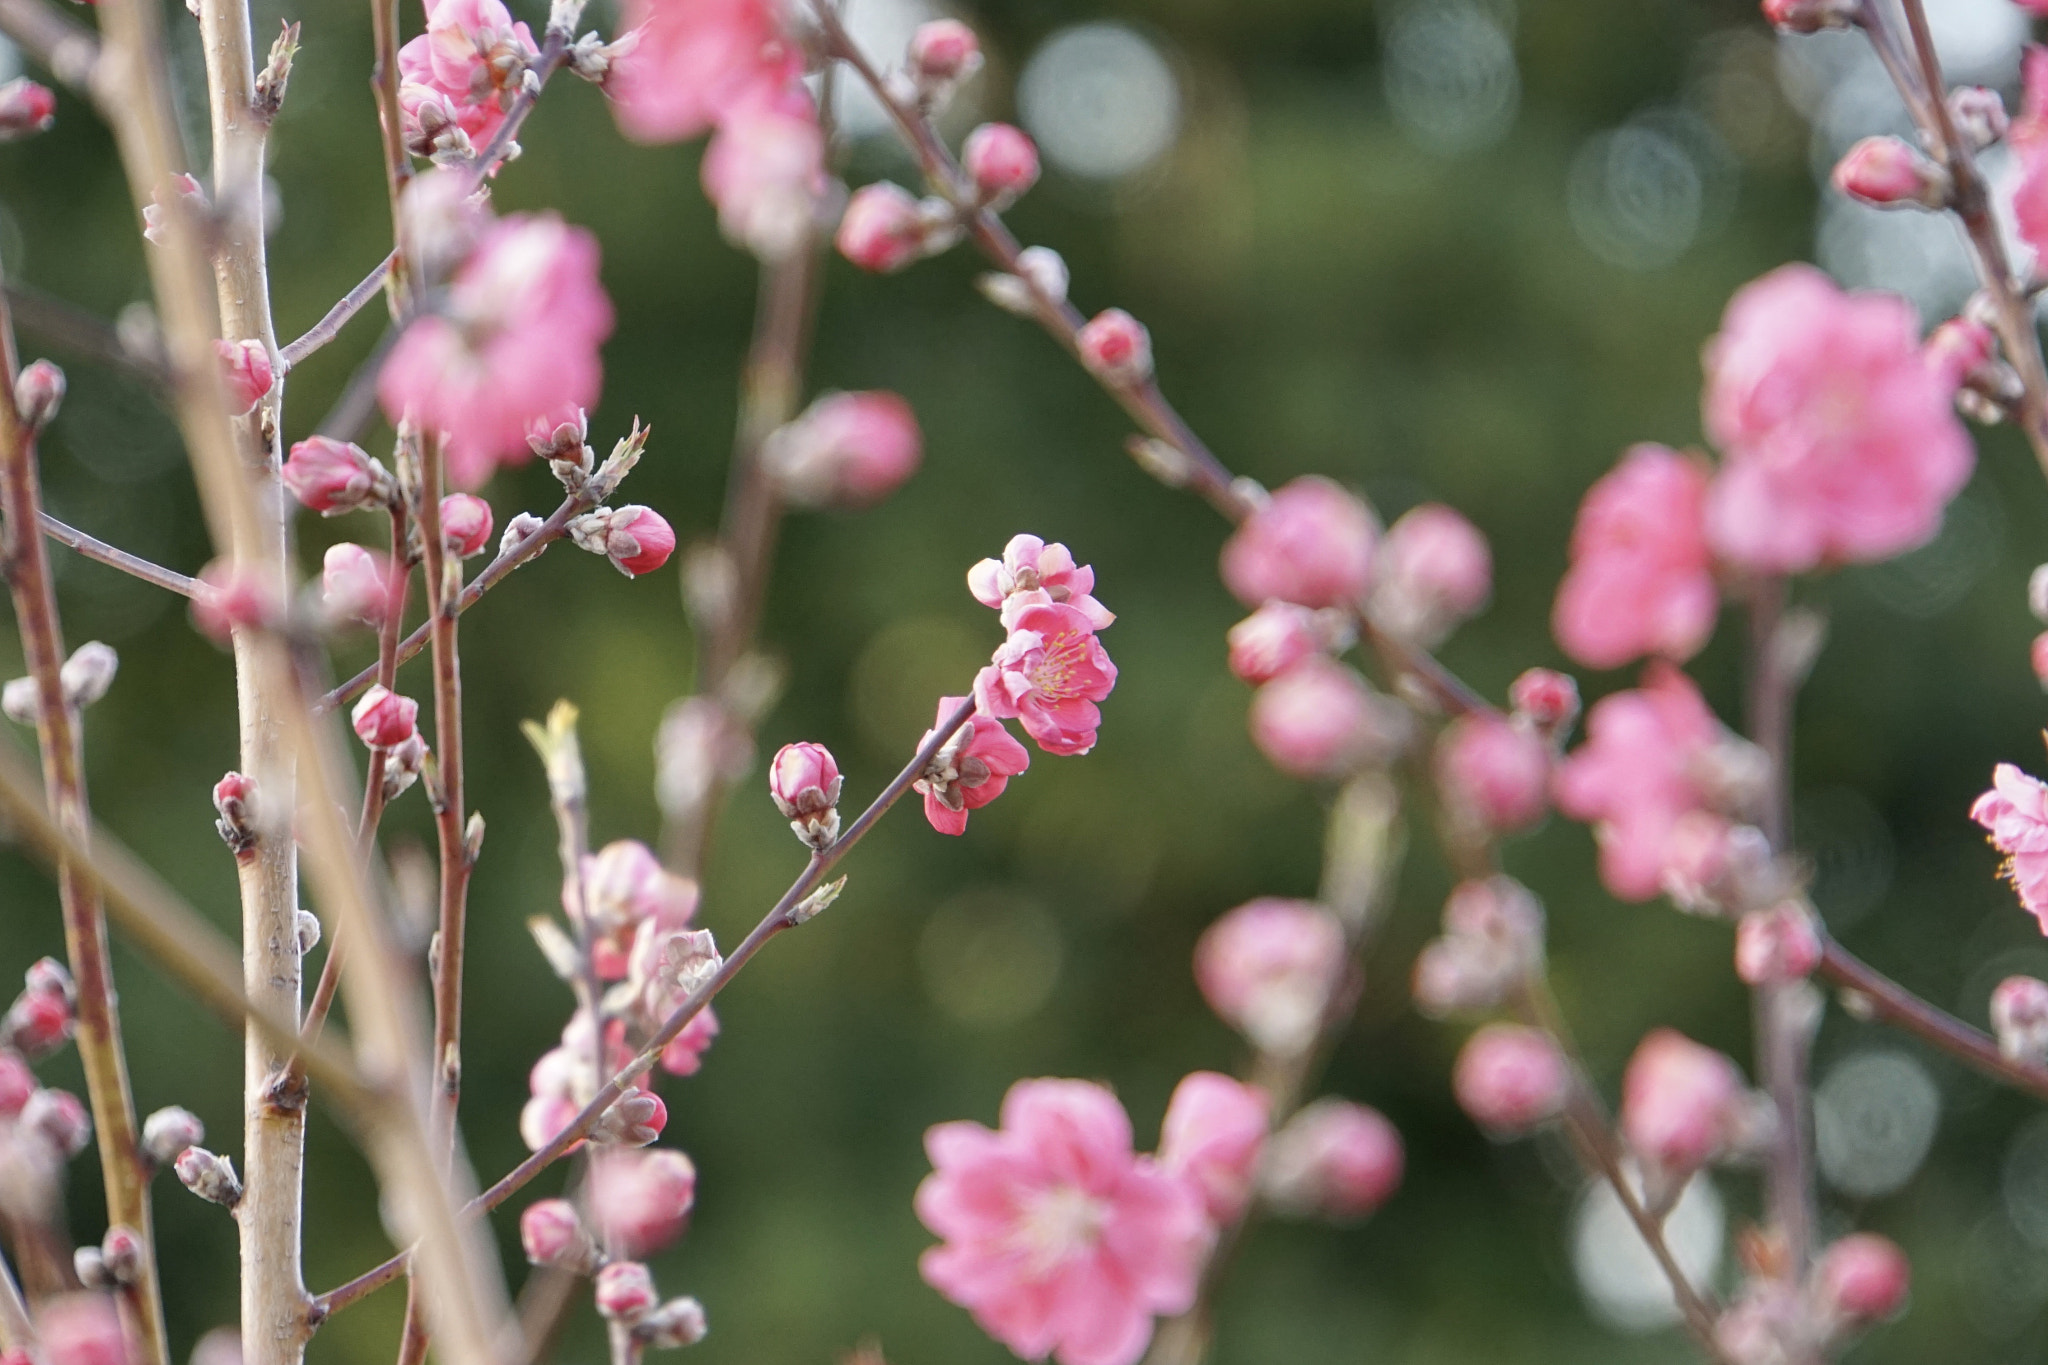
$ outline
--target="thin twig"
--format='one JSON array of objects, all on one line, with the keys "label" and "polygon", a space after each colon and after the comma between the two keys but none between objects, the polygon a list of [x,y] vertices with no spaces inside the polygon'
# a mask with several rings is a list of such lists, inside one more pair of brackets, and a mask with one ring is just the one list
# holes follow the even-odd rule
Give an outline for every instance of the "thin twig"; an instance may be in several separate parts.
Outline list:
[{"label": "thin twig", "polygon": [[1847,993],[1850,1013],[1876,1018],[1918,1038],[1994,1080],[2048,1103],[2048,1066],[2004,1056],[1994,1038],[1937,1007],[1880,972],[1831,939],[1826,941],[1817,975]]},{"label": "thin twig", "polygon": [[200,588],[197,581],[95,538],[54,518],[45,511],[38,514],[38,524],[46,536],[91,559],[129,574],[143,581],[188,598],[196,597]]},{"label": "thin twig", "polygon": [[280,349],[284,369],[288,372],[335,338],[343,327],[382,289],[396,266],[398,254],[395,249],[340,300],[317,322],[302,335]]},{"label": "thin twig", "polygon": [[82,357],[133,373],[160,393],[169,388],[172,380],[160,356],[132,348],[111,324],[68,301],[29,285],[9,282],[4,291],[19,331]]}]

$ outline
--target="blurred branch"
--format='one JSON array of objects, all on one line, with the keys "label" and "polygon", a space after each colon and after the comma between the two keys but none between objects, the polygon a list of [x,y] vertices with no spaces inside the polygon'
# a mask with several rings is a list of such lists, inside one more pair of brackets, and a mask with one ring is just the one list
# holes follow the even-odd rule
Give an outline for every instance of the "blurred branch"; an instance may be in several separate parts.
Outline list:
[{"label": "blurred branch", "polygon": [[100,41],[91,29],[72,19],[49,0],[0,0],[0,32],[73,91],[97,102],[100,94],[96,83]]},{"label": "blurred branch", "polygon": [[305,333],[280,349],[284,369],[288,372],[335,338],[343,327],[379,292],[398,267],[398,252],[394,249],[360,282],[354,287]]},{"label": "blurred branch", "polygon": [[129,574],[145,582],[189,598],[197,596],[200,587],[195,580],[111,545],[39,511],[37,521],[44,535],[91,559]]},{"label": "blurred branch", "polygon": [[2004,1056],[1993,1038],[1958,1019],[1874,969],[1832,939],[1826,939],[1817,975],[1850,995],[1845,1004],[1851,1014],[1872,1016],[1918,1038],[1995,1080],[2048,1103],[2048,1067]]},{"label": "blurred branch", "polygon": [[5,299],[20,330],[77,356],[129,372],[147,382],[161,397],[173,379],[160,356],[140,352],[125,341],[115,326],[70,302],[25,284],[10,282],[5,285]]},{"label": "blurred branch", "polygon": [[0,1252],[0,1350],[15,1351],[33,1359],[36,1335],[20,1286],[7,1263],[4,1252]]}]

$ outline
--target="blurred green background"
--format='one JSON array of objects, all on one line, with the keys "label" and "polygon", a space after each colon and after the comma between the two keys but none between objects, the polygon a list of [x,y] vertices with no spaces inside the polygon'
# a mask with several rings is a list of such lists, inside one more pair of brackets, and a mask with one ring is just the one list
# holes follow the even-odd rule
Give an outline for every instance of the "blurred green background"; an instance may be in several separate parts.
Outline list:
[{"label": "blurred green background", "polygon": [[[1270,484],[1315,469],[1362,487],[1389,518],[1425,497],[1453,501],[1493,538],[1496,603],[1446,648],[1448,662],[1495,696],[1526,665],[1561,663],[1546,624],[1576,499],[1630,441],[1697,442],[1698,351],[1735,286],[1817,246],[1838,271],[1900,267],[1931,308],[1956,305],[1942,222],[1886,256],[1814,186],[1829,147],[1896,114],[1827,46],[1785,57],[1743,0],[1414,0],[1017,0],[968,10],[993,59],[950,126],[1026,111],[1053,168],[1011,217],[1021,236],[1064,251],[1083,310],[1119,303],[1151,325],[1164,384],[1227,463]],[[1042,334],[978,300],[960,250],[890,279],[829,265],[812,386],[901,390],[925,425],[925,468],[881,509],[790,520],[764,631],[791,681],[760,742],[825,741],[864,802],[997,641],[961,575],[1020,529],[1064,541],[1097,569],[1121,680],[1093,755],[1045,758],[954,841],[903,809],[857,855],[847,896],[813,927],[779,941],[718,1004],[725,1029],[698,1078],[668,1083],[669,1135],[701,1168],[696,1224],[656,1274],[709,1307],[703,1365],[820,1362],[872,1335],[897,1365],[1008,1358],[917,1278],[920,1133],[947,1118],[992,1120],[1011,1080],[1050,1073],[1113,1083],[1148,1145],[1177,1078],[1243,1060],[1189,979],[1192,942],[1215,915],[1254,894],[1309,894],[1318,874],[1320,795],[1270,772],[1244,737],[1245,690],[1224,669],[1222,634],[1239,614],[1212,571],[1223,529],[1204,506],[1151,484],[1119,451],[1127,424]],[[1824,912],[1854,950],[1971,1019],[2000,975],[2048,963],[1964,811],[1998,759],[2040,764],[2022,585],[2048,529],[2041,475],[2009,432],[1995,431],[1942,540],[1901,562],[1802,585],[1832,637],[1798,711],[1798,822]],[[1462,1034],[1415,1017],[1404,984],[1447,882],[1420,830],[1357,1024],[1334,1057],[1327,1090],[1382,1107],[1410,1145],[1406,1187],[1363,1227],[1261,1226],[1222,1297],[1219,1361],[1644,1362],[1690,1358],[1674,1331],[1618,1331],[1615,1245],[1575,1223],[1579,1182],[1556,1142],[1495,1146],[1452,1107],[1446,1073]],[[673,571],[628,584],[597,558],[560,547],[498,591],[466,621],[471,787],[491,830],[473,890],[464,1131],[486,1180],[516,1161],[525,1072],[570,1008],[521,926],[558,899],[543,782],[516,725],[565,695],[582,706],[597,840],[657,836],[650,741],[662,708],[687,688],[694,649]],[[1819,1040],[1830,1226],[1881,1228],[1915,1258],[1912,1313],[1857,1349],[1864,1361],[2036,1361],[2048,1340],[2048,1133],[2035,1107],[1835,1009]],[[598,232],[619,317],[593,437],[606,444],[638,413],[655,436],[629,491],[694,539],[716,525],[757,272],[718,236],[690,147],[639,149],[618,138],[598,92],[565,78],[553,85],[496,190],[502,209],[549,206]],[[230,667],[168,597],[56,550],[67,636],[116,644],[126,669],[87,727],[92,796],[102,818],[227,930],[236,922],[231,862],[212,832],[208,787],[235,759]],[[1585,831],[1557,821],[1508,848],[1508,865],[1548,902],[1558,990],[1604,1085],[1650,1026],[1668,1023],[1747,1059],[1747,1010],[1724,927],[1603,894]],[[310,325],[389,245],[361,6],[257,4],[259,39],[287,16],[306,26],[272,160],[283,216],[270,245],[280,335]],[[0,151],[0,252],[12,276],[110,318],[146,294],[141,245],[106,131],[67,95],[54,133]],[[96,534],[189,572],[208,555],[176,432],[135,382],[28,338],[66,363],[72,392],[43,452],[51,509]],[[138,1104],[191,1106],[238,1153],[240,1052],[232,1037],[116,944]],[[365,1168],[315,1102],[305,1223],[310,1287],[329,1288],[387,1254]],[[168,1313],[180,1349],[236,1315],[231,1222],[166,1182],[158,1197]],[[756,773],[722,822],[702,918],[732,943],[802,864]],[[62,949],[53,887],[38,867],[0,850],[0,972]],[[378,333],[367,316],[291,378],[287,437],[310,432]],[[2020,24],[2007,0],[1952,0],[1958,60],[2009,88]],[[392,1290],[332,1321],[311,1348],[318,1362],[387,1360],[404,1298]],[[521,469],[487,490],[499,520],[558,499],[544,468]],[[1695,670],[1726,716],[1737,716],[1731,620]],[[172,5],[191,143],[204,147],[195,28]],[[98,1175],[79,1163],[70,1206],[80,1236],[100,1232]],[[1031,65],[1071,25],[1101,23],[1077,67]],[[889,144],[859,142],[847,177],[911,176]],[[419,794],[392,809],[389,843],[432,845]],[[378,536],[365,516],[302,525],[307,565],[334,535]],[[851,0],[857,28],[903,31],[902,1]],[[1716,1177],[1730,1234],[1756,1206],[1741,1172]],[[594,1318],[581,1308],[562,1358],[599,1358]],[[77,1084],[69,1053],[43,1068],[50,1084]],[[496,1222],[520,1278],[509,1213]]]}]

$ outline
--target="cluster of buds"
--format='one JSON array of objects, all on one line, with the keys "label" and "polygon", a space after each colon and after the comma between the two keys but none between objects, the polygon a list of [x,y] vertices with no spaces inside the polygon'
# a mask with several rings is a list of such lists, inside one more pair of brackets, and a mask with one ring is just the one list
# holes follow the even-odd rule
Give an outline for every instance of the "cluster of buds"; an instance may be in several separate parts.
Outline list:
[{"label": "cluster of buds", "polygon": [[316,435],[293,445],[279,472],[283,483],[298,503],[327,517],[360,508],[384,508],[393,505],[398,495],[397,483],[384,465],[355,444]]},{"label": "cluster of buds", "polygon": [[76,1025],[75,1009],[76,991],[69,973],[56,959],[45,957],[26,971],[24,989],[0,1020],[0,1046],[33,1060],[50,1054],[71,1038]]},{"label": "cluster of buds", "polygon": [[1466,1042],[1455,1063],[1452,1078],[1454,1097],[1467,1114],[1495,1139],[1526,1135],[1559,1115],[1565,1107],[1572,1083],[1570,1068],[1555,1040],[1547,1032],[1515,1024],[1495,1022],[1480,1028]]},{"label": "cluster of buds", "polygon": [[141,1278],[147,1257],[146,1247],[141,1237],[132,1229],[116,1224],[107,1230],[100,1245],[79,1247],[73,1253],[74,1271],[81,1285],[90,1290],[108,1290],[136,1285]]},{"label": "cluster of buds", "polygon": [[1345,933],[1332,911],[1317,902],[1268,897],[1254,900],[1227,912],[1204,932],[1195,949],[1194,970],[1197,983],[1210,1008],[1225,1022],[1248,1038],[1262,1053],[1288,1058],[1305,1052],[1317,1038],[1345,973]]},{"label": "cluster of buds", "polygon": [[629,1331],[632,1341],[641,1347],[678,1348],[696,1344],[704,1338],[708,1329],[703,1307],[695,1298],[682,1297],[660,1302],[651,1274],[644,1264],[634,1261],[613,1262],[597,1273],[595,1284],[595,1302],[600,1315]]},{"label": "cluster of buds", "polygon": [[1368,1217],[1397,1190],[1404,1172],[1404,1148],[1397,1128],[1375,1108],[1339,1099],[1325,1097],[1302,1108],[1271,1138],[1258,1175],[1261,1197],[1278,1210],[1296,1217],[1316,1217],[1339,1223],[1352,1222]]},{"label": "cluster of buds", "polygon": [[1432,1017],[1484,1013],[1500,1007],[1542,970],[1544,955],[1544,912],[1536,897],[1522,883],[1502,874],[1487,879],[1464,881],[1454,888],[1443,909],[1443,934],[1426,945],[1416,959],[1411,987],[1418,1009]]},{"label": "cluster of buds", "polygon": [[668,561],[676,545],[674,530],[659,514],[644,506],[630,505],[617,509],[599,507],[570,521],[566,530],[576,546],[605,557],[625,576],[636,577],[655,571]]},{"label": "cluster of buds", "polygon": [[[59,669],[59,684],[65,706],[75,714],[100,699],[107,693],[118,670],[118,655],[112,647],[97,641],[88,641],[78,647]],[[19,724],[33,726],[38,723],[39,687],[34,677],[10,679],[0,690],[0,713]]]},{"label": "cluster of buds", "polygon": [[1759,1266],[1715,1324],[1715,1344],[1731,1365],[1786,1365],[1830,1357],[1868,1328],[1893,1317],[1904,1307],[1911,1280],[1910,1263],[1897,1245],[1877,1234],[1853,1233],[1829,1245],[1817,1259],[1804,1284],[1790,1284]]},{"label": "cluster of buds", "polygon": [[769,781],[771,798],[800,840],[817,852],[826,849],[837,839],[841,826],[837,806],[844,780],[830,751],[821,744],[802,742],[783,746],[770,764]]},{"label": "cluster of buds", "polygon": [[922,458],[922,435],[908,402],[892,392],[831,392],[814,401],[804,413],[770,435],[761,448],[761,462],[788,501],[806,506],[863,507],[879,502],[911,476]]},{"label": "cluster of buds", "polygon": [[886,88],[890,97],[927,115],[942,107],[958,87],[982,69],[984,59],[977,36],[969,26],[955,19],[937,19],[920,25],[909,42],[902,68],[889,76]]}]

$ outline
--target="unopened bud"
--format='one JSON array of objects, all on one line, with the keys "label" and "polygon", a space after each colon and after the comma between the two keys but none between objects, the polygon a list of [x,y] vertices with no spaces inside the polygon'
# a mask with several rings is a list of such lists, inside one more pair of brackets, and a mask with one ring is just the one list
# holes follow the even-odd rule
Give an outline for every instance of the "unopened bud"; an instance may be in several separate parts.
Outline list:
[{"label": "unopened bud", "polygon": [[395,747],[416,733],[418,702],[392,692],[381,684],[374,684],[361,698],[351,712],[354,731],[365,745],[373,749]]},{"label": "unopened bud", "polygon": [[293,445],[279,472],[283,482],[297,502],[328,517],[353,509],[389,503],[395,496],[396,484],[386,467],[355,444],[317,435]]},{"label": "unopened bud", "polygon": [[1767,21],[1782,30],[1795,33],[1811,33],[1829,29],[1846,28],[1854,23],[1860,9],[1859,0],[1763,0],[1762,11]]},{"label": "unopened bud", "polygon": [[67,1159],[83,1151],[91,1141],[92,1123],[90,1115],[76,1096],[61,1090],[43,1089],[37,1091],[23,1108],[19,1121],[20,1128],[40,1136]]},{"label": "unopened bud", "polygon": [[877,182],[856,189],[848,203],[834,238],[841,255],[862,270],[886,274],[902,269],[926,253],[928,231],[917,200],[906,190],[892,182]]},{"label": "unopened bud", "polygon": [[656,1293],[650,1272],[643,1263],[623,1260],[607,1266],[596,1275],[595,1290],[596,1306],[601,1315],[612,1320],[634,1324],[651,1311],[656,1304]]},{"label": "unopened bud", "polygon": [[455,493],[444,497],[439,508],[444,545],[449,551],[462,558],[469,558],[481,553],[488,541],[493,525],[493,517],[488,504],[472,494]]},{"label": "unopened bud", "polygon": [[268,349],[260,339],[220,340],[215,342],[230,413],[237,416],[247,414],[270,392],[275,382],[275,373]]},{"label": "unopened bud", "polygon": [[410,735],[386,752],[383,793],[387,802],[394,800],[412,786],[420,776],[428,750],[422,736],[415,729]]},{"label": "unopened bud", "polygon": [[1857,142],[1836,166],[1831,179],[1836,188],[1855,199],[1878,207],[1913,206],[1938,209],[1948,204],[1954,187],[1948,173],[1924,154],[1896,136],[1872,136]]},{"label": "unopened bud", "polygon": [[522,512],[517,514],[508,522],[500,539],[497,553],[502,556],[510,554],[516,547],[542,529],[544,524],[543,519],[530,513]]},{"label": "unopened bud", "polygon": [[24,973],[24,989],[31,994],[59,997],[68,1005],[76,1001],[76,987],[71,974],[64,964],[52,956],[37,959]]},{"label": "unopened bud", "polygon": [[323,926],[318,916],[312,911],[301,909],[296,912],[295,920],[296,940],[299,953],[302,957],[310,952],[321,942],[323,935]]},{"label": "unopened bud", "polygon": [[0,690],[0,712],[17,724],[33,727],[38,723],[39,703],[39,689],[35,679],[30,676],[9,680]]},{"label": "unopened bud", "polygon": [[1580,710],[1580,701],[1577,683],[1568,675],[1544,668],[1531,668],[1520,675],[1510,687],[1509,698],[1516,713],[1527,718],[1542,731],[1554,732],[1570,724]]},{"label": "unopened bud", "polygon": [[987,204],[1006,205],[1031,188],[1040,177],[1040,159],[1031,137],[1010,124],[992,123],[979,126],[968,135],[962,146],[962,164],[982,201]]},{"label": "unopened bud", "polygon": [[263,69],[256,75],[253,89],[252,110],[259,122],[267,124],[273,120],[282,106],[293,62],[299,48],[300,24],[292,22],[283,22],[280,36],[274,41]]},{"label": "unopened bud", "polygon": [[54,93],[48,88],[26,78],[17,78],[0,85],[0,140],[14,140],[47,130],[53,125],[56,103]]},{"label": "unopened bud", "polygon": [[29,989],[16,999],[0,1022],[0,1044],[32,1060],[48,1055],[71,1037],[76,1026],[72,1002],[62,993]]},{"label": "unopened bud", "polygon": [[253,778],[231,770],[213,788],[213,802],[219,817],[215,826],[223,840],[239,859],[251,856],[258,838],[255,813],[256,784]]},{"label": "unopened bud", "polygon": [[181,1183],[199,1197],[232,1209],[242,1198],[242,1185],[236,1175],[231,1159],[192,1145],[176,1158],[175,1171]]},{"label": "unopened bud", "polygon": [[1113,308],[1100,313],[1082,328],[1077,337],[1077,345],[1083,364],[1106,383],[1119,387],[1133,387],[1149,381],[1154,370],[1148,330],[1126,311]]},{"label": "unopened bud", "polygon": [[1737,925],[1735,963],[1738,976],[1750,986],[1804,979],[1820,965],[1823,948],[1813,915],[1802,902],[1795,900],[1745,914]]},{"label": "unopened bud", "polygon": [[1823,1252],[1813,1271],[1814,1296],[1822,1313],[1849,1326],[1863,1326],[1892,1317],[1903,1305],[1911,1282],[1910,1263],[1898,1246],[1882,1236],[1857,1232],[1834,1243]]},{"label": "unopened bud", "polygon": [[2009,129],[2010,120],[2001,95],[1996,90],[1979,86],[1959,86],[1950,92],[1948,99],[1951,120],[1958,133],[1973,151],[1981,151],[2005,137]]},{"label": "unopened bud", "polygon": [[44,429],[57,415],[67,387],[66,377],[60,368],[46,359],[38,359],[24,368],[16,380],[15,402],[23,424],[33,433]]},{"label": "unopened bud", "polygon": [[1403,1143],[1393,1124],[1373,1108],[1327,1097],[1304,1107],[1272,1138],[1260,1174],[1261,1193],[1276,1206],[1296,1216],[1317,1216],[1337,1221],[1349,1221],[1367,1217],[1398,1188],[1404,1169]]},{"label": "unopened bud", "polygon": [[990,301],[1013,314],[1026,317],[1037,316],[1042,303],[1056,308],[1067,300],[1070,272],[1058,252],[1048,247],[1032,245],[1019,253],[1013,274],[988,273],[978,278],[977,286]]},{"label": "unopened bud", "polygon": [[140,1279],[146,1259],[146,1249],[142,1238],[132,1229],[118,1224],[108,1229],[99,1248],[105,1272],[114,1284],[126,1286],[136,1284]]},{"label": "unopened bud", "polygon": [[534,1265],[557,1266],[584,1274],[593,1267],[598,1255],[597,1247],[570,1203],[562,1199],[546,1199],[529,1206],[522,1214],[520,1221],[521,1244],[528,1261]]},{"label": "unopened bud", "polygon": [[938,19],[921,24],[911,38],[906,55],[906,69],[921,96],[927,100],[975,74],[984,63],[978,37],[968,25],[954,19]]},{"label": "unopened bud", "polygon": [[114,1287],[115,1281],[108,1271],[100,1248],[95,1246],[83,1246],[74,1249],[72,1256],[74,1274],[82,1287],[88,1290],[106,1290]]},{"label": "unopened bud", "polygon": [[2048,1063],[2048,983],[2031,977],[2017,975],[2004,979],[1993,991],[1990,1003],[1990,1021],[2002,1054],[2011,1059],[2039,1064]]},{"label": "unopened bud", "polygon": [[682,1348],[696,1344],[704,1339],[709,1329],[703,1305],[695,1297],[681,1297],[664,1302],[635,1325],[634,1338],[650,1347],[663,1348]]},{"label": "unopened bud", "polygon": [[155,1166],[161,1168],[173,1165],[186,1148],[193,1147],[204,1140],[205,1130],[202,1121],[189,1110],[171,1105],[151,1113],[144,1122],[140,1146],[142,1151]]},{"label": "unopened bud", "polygon": [[61,667],[60,679],[67,705],[77,711],[104,697],[118,670],[118,655],[112,647],[97,641],[89,641],[79,646]]},{"label": "unopened bud", "polygon": [[1453,1074],[1453,1091],[1460,1106],[1489,1133],[1503,1138],[1529,1132],[1558,1114],[1564,1106],[1570,1082],[1569,1069],[1556,1044],[1548,1034],[1518,1025],[1498,1023],[1483,1027],[1470,1038],[1458,1057]]},{"label": "unopened bud", "polygon": [[844,781],[829,750],[818,744],[806,742],[784,746],[775,756],[770,769],[770,795],[799,838],[814,850],[823,850],[838,838],[840,823],[836,807]]},{"label": "unopened bud", "polygon": [[574,519],[568,526],[569,535],[580,548],[606,556],[620,572],[631,578],[653,572],[667,562],[675,547],[674,529],[658,514],[643,506],[630,505],[617,509],[599,508]]},{"label": "unopened bud", "polygon": [[195,219],[203,217],[211,209],[204,190],[196,178],[187,173],[179,173],[170,177],[167,186],[154,191],[151,204],[144,207],[144,236],[152,245],[163,246],[167,243],[170,218],[174,211],[190,214]]},{"label": "unopened bud", "polygon": [[658,1095],[638,1088],[629,1088],[604,1112],[588,1135],[594,1143],[633,1147],[647,1146],[658,1138],[666,1123],[666,1108]]}]

